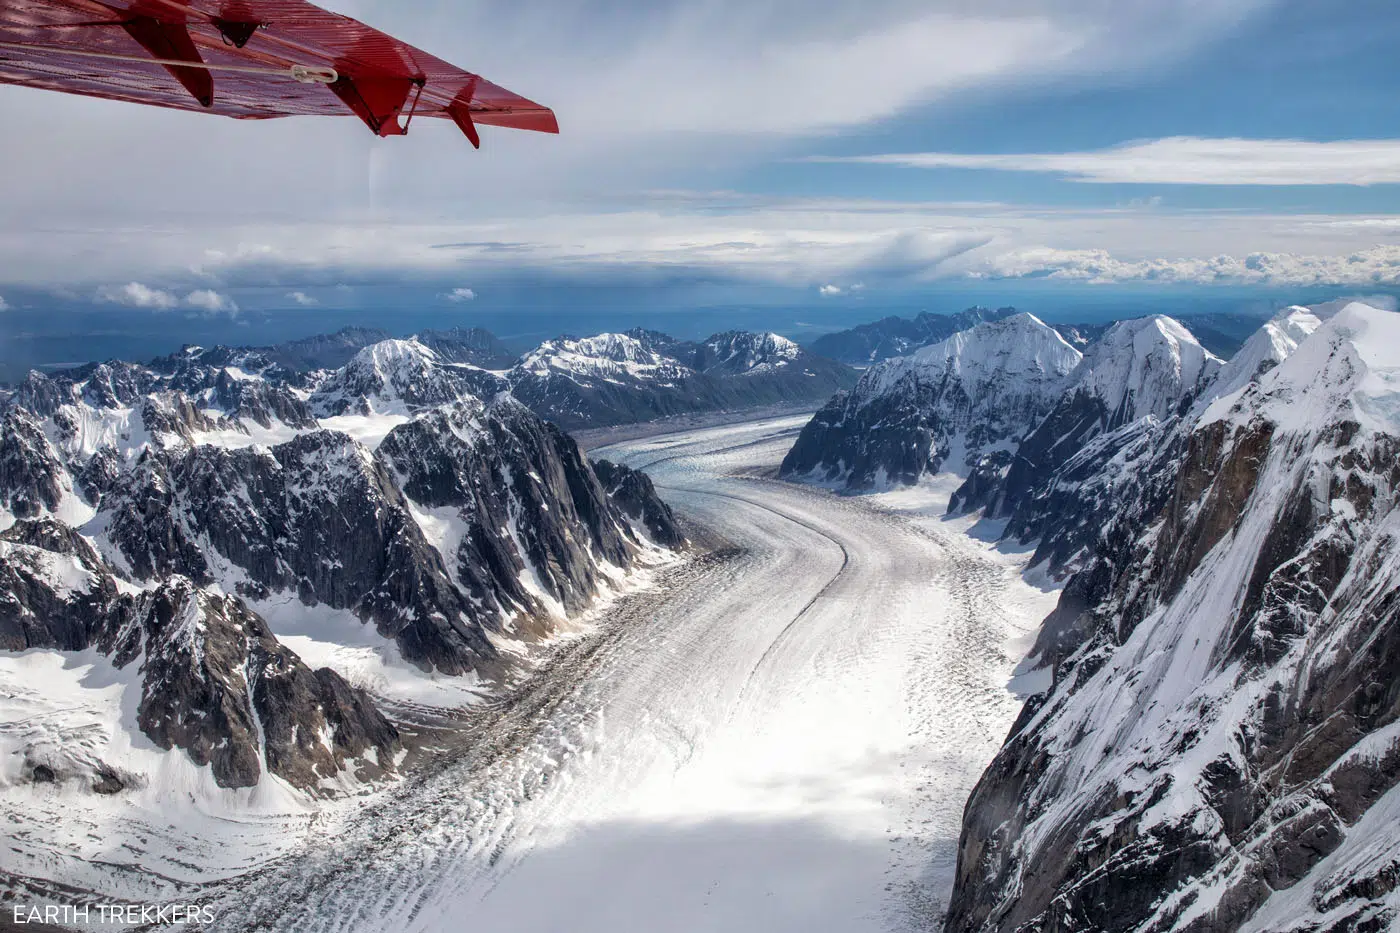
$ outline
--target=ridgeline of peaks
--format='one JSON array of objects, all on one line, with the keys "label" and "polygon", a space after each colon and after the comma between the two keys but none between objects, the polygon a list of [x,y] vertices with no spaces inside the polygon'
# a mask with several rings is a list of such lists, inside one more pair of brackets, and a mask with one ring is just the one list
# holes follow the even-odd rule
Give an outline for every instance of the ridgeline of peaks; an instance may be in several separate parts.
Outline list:
[{"label": "ridgeline of peaks", "polygon": [[837,395],[807,426],[782,466],[785,475],[867,489],[947,470],[965,477],[949,508],[1002,522],[1003,536],[1038,548],[1031,560],[1068,580],[1022,671],[1042,670],[1051,686],[1030,699],[967,806],[947,931],[1093,930],[1108,933],[1326,933],[1392,929],[1400,915],[1400,659],[1400,314],[1342,302],[1283,311],[1249,337],[1224,364],[1179,322],[1161,315],[1117,323],[1087,348],[1082,360],[1041,352],[1047,335],[1024,318],[974,326],[956,338],[871,368],[851,394]]},{"label": "ridgeline of peaks", "polygon": [[[272,631],[306,611],[335,615],[346,642],[363,642],[370,626],[391,655],[438,675],[467,676],[483,687],[508,682],[519,669],[523,646],[544,639],[635,569],[686,543],[646,476],[614,464],[591,465],[572,439],[511,396],[504,376],[462,360],[484,346],[477,334],[380,341],[352,350],[360,333],[302,344],[299,359],[349,354],[336,370],[309,372],[288,364],[285,349],[189,348],[145,366],[113,361],[23,381],[0,414],[0,544],[0,568],[9,594],[0,605],[0,648],[94,650],[139,677],[142,698],[137,726],[161,748],[179,748],[225,787],[251,787],[265,771],[312,791],[345,770],[367,777],[393,770],[400,740],[366,693],[328,669],[310,670]],[[92,787],[119,788],[132,780],[100,761],[64,762],[34,759],[35,780],[85,775]]]},{"label": "ridgeline of peaks", "polygon": [[839,484],[852,491],[915,482],[923,475],[946,468],[960,473],[991,451],[1008,449],[1048,413],[1082,357],[1059,333],[1030,314],[1022,313],[979,324],[908,356],[888,360],[869,369],[850,392],[837,395],[808,423],[781,465],[782,476]]},{"label": "ridgeline of peaks", "polygon": [[[812,353],[857,366],[868,366],[890,358],[908,355],[919,349],[945,340],[980,323],[1001,320],[1019,313],[1013,307],[992,309],[973,307],[951,315],[925,311],[910,319],[893,316],[845,330],[824,335],[812,341],[809,348]],[[1104,333],[1110,325],[1106,324],[1050,325],[1071,345],[1081,350]]]},{"label": "ridgeline of peaks", "polygon": [[813,353],[855,365],[869,365],[888,358],[907,355],[915,350],[944,340],[979,323],[1002,319],[1016,313],[1014,308],[989,309],[977,307],[950,315],[924,311],[912,319],[893,316],[845,330],[824,335],[812,341],[810,349]]},{"label": "ridgeline of peaks", "polygon": [[503,375],[516,397],[540,414],[568,429],[648,421],[672,415],[819,401],[857,381],[855,372],[841,363],[811,355],[791,341],[772,333],[726,332],[700,342],[678,341],[663,334],[637,329],[624,334],[603,334],[583,339],[565,338],[549,341],[523,356],[517,365]]},{"label": "ridgeline of peaks", "polygon": [[983,509],[985,517],[1009,519],[1004,535],[1024,543],[1040,542],[1035,561],[1049,559],[1053,571],[1060,571],[1083,553],[1107,516],[1116,508],[1119,487],[1138,466],[1138,458],[1155,447],[1163,432],[1213,385],[1223,363],[1203,348],[1181,323],[1159,315],[1117,323],[1089,348],[1050,412],[1013,450],[1000,450],[982,458],[949,503],[952,512]]},{"label": "ridgeline of peaks", "polygon": [[1030,701],[968,804],[949,931],[1037,929],[1301,933],[1389,929],[1400,917],[1400,837],[1393,832],[1400,770],[1400,559],[1400,315],[1352,303],[1325,320],[1304,309],[1290,309],[1268,324],[1216,384],[1159,433],[1086,548],[1082,569],[1070,579],[1032,655],[1053,673],[1053,686]]}]

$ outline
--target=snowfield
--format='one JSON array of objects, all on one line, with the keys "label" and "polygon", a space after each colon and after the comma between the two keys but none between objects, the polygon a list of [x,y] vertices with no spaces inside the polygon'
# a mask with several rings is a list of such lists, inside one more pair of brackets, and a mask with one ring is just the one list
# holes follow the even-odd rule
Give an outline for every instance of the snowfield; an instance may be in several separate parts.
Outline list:
[{"label": "snowfield", "polygon": [[883,497],[851,498],[771,479],[806,416],[691,431],[597,449],[592,454],[648,469],[666,499],[716,550],[691,562],[656,571],[651,589],[621,596],[587,633],[561,640],[550,662],[512,696],[474,706],[464,736],[442,742],[405,781],[327,811],[304,829],[299,849],[203,892],[217,899],[221,928],[311,931],[471,930],[475,933],[557,933],[561,931],[894,931],[935,926],[951,887],[964,802],[1020,708],[1008,686],[1033,631],[1054,603],[1056,592],[1024,582],[1025,553],[999,551],[968,524],[939,518],[951,483],[939,481]]}]

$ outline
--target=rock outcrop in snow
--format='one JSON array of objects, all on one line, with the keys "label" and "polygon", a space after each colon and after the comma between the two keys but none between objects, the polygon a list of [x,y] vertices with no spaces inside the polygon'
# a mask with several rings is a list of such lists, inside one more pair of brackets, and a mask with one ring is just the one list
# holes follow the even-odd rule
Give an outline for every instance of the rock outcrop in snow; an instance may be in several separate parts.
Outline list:
[{"label": "rock outcrop in snow", "polygon": [[[0,534],[0,647],[13,651],[48,648],[74,652],[96,647],[119,668],[139,668],[140,696],[135,712],[140,729],[160,748],[182,748],[197,765],[208,765],[220,787],[235,788],[256,785],[265,769],[298,787],[311,790],[353,765],[361,778],[392,772],[401,740],[364,692],[350,687],[337,673],[324,668],[313,671],[276,640],[262,620],[238,600],[205,591],[188,578],[172,576],[141,590],[117,579],[83,536],[51,519],[20,522]],[[26,758],[25,769],[32,779],[59,782],[77,777],[98,793],[115,793],[142,777],[63,748],[17,749]]]},{"label": "rock outcrop in snow", "polygon": [[905,357],[888,360],[868,370],[849,394],[838,394],[812,418],[781,465],[782,476],[839,484],[854,491],[896,483],[915,483],[922,475],[950,468],[960,472],[999,450],[1004,457],[1049,412],[1082,357],[1057,332],[1032,315],[1023,313],[979,325]]},{"label": "rock outcrop in snow", "polygon": [[1138,459],[1137,478],[1102,528],[1087,566],[1071,579],[1037,646],[1037,660],[1054,668],[1053,687],[1030,701],[968,803],[948,930],[1271,931],[1388,930],[1400,917],[1400,838],[1393,830],[1400,807],[1400,508],[1400,316],[1353,303],[1316,327],[1293,310],[1274,322],[1239,367],[1251,375],[1196,408]]},{"label": "rock outcrop in snow", "polygon": [[572,439],[503,392],[501,377],[411,339],[373,343],[327,374],[288,369],[268,351],[190,348],[145,367],[115,362],[25,380],[0,417],[0,567],[7,591],[0,607],[0,645],[11,650],[98,651],[121,670],[138,664],[142,695],[136,727],[161,748],[180,748],[224,787],[252,787],[266,772],[313,791],[349,765],[371,776],[392,769],[399,739],[368,697],[329,669],[313,670],[281,643],[250,605],[300,606],[341,619],[344,643],[363,643],[362,625],[377,632],[387,656],[439,675],[467,675],[484,689],[517,671],[522,645],[544,639],[638,566],[685,542],[646,478],[610,475],[607,489]]}]

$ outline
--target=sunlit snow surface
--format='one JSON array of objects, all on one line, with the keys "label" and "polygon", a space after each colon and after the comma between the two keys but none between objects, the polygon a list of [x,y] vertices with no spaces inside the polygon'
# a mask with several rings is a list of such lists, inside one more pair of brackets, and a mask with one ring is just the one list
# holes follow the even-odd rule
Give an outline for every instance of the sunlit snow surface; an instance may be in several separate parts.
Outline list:
[{"label": "sunlit snow surface", "polygon": [[1024,554],[1008,553],[940,517],[946,482],[880,497],[850,498],[768,479],[804,418],[788,418],[639,441],[591,452],[648,469],[677,511],[725,535],[742,553],[672,575],[670,591],[633,597],[630,610],[601,621],[599,659],[521,732],[494,733],[438,771],[380,794],[360,812],[321,821],[307,853],[241,884],[221,903],[229,930],[253,921],[284,930],[471,930],[477,933],[588,931],[883,931],[933,927],[950,890],[963,803],[1020,707],[1007,688],[1030,633],[1053,604],[1055,593],[1023,582]]},{"label": "sunlit snow surface", "polygon": [[[0,811],[6,843],[0,858],[0,870],[28,877],[57,878],[75,887],[92,886],[126,898],[163,900],[197,882],[239,873],[281,852],[314,817],[314,806],[273,774],[253,788],[234,791],[216,786],[210,767],[197,767],[183,751],[158,749],[136,726],[136,708],[140,698],[140,675],[137,663],[120,670],[98,652],[33,651],[0,653]],[[131,786],[116,795],[100,795],[87,789],[98,762],[116,770]],[[55,770],[56,783],[34,783],[23,778],[26,756]]]}]

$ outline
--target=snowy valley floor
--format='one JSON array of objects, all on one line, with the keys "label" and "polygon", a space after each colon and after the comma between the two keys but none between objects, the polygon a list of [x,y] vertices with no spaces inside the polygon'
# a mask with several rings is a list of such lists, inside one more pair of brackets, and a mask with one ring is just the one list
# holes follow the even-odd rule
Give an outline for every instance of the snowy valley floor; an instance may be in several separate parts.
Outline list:
[{"label": "snowy valley floor", "polygon": [[478,711],[461,745],[429,757],[412,776],[386,790],[333,807],[298,829],[303,845],[252,872],[198,893],[200,902],[215,898],[222,930],[471,930],[475,933],[541,933],[637,930],[808,933],[933,929],[951,884],[963,804],[1020,707],[1006,686],[1037,625],[1057,595],[1023,580],[1025,554],[1005,553],[941,514],[939,486],[855,499],[770,478],[805,417],[786,417],[634,440],[589,452],[647,469],[676,512],[729,544],[710,555],[658,572],[654,588],[621,598],[589,634],[563,641],[551,662],[510,700]]}]

